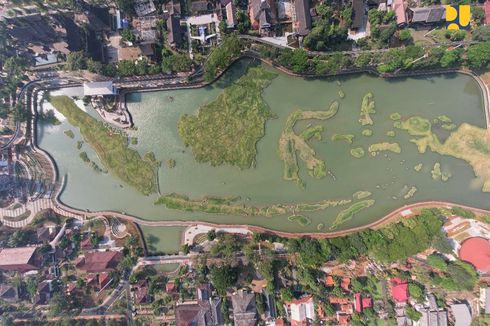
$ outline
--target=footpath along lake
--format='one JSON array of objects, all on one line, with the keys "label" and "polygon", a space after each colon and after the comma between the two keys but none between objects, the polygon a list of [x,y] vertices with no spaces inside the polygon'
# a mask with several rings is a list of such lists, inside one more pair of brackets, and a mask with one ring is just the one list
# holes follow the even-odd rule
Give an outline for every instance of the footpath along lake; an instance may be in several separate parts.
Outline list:
[{"label": "footpath along lake", "polygon": [[[429,200],[448,201],[490,210],[490,193],[482,192],[482,182],[476,179],[472,167],[463,160],[434,153],[429,149],[423,154],[419,153],[407,132],[393,127],[394,122],[389,116],[396,112],[405,120],[414,116],[420,116],[431,121],[441,116],[447,116],[456,127],[465,122],[481,128],[486,128],[482,96],[478,85],[471,77],[461,74],[440,75],[429,77],[394,79],[387,80],[363,74],[340,78],[308,80],[279,74],[263,92],[263,97],[277,118],[267,121],[265,136],[257,144],[258,153],[255,168],[243,170],[229,166],[212,167],[208,164],[195,162],[191,149],[184,146],[177,129],[178,122],[182,114],[194,114],[201,105],[211,102],[229,83],[243,75],[249,60],[236,63],[225,76],[212,86],[197,89],[128,94],[127,101],[136,129],[128,131],[129,137],[137,137],[137,144],[131,146],[143,154],[152,150],[163,165],[158,170],[160,194],[178,193],[196,200],[207,195],[222,196],[241,196],[240,204],[260,206],[278,204],[312,203],[327,199],[353,199],[352,195],[359,191],[370,191],[375,204],[361,211],[334,229],[339,230],[365,225],[406,204]],[[283,231],[302,232],[317,232],[318,224],[323,224],[322,232],[328,232],[339,212],[351,204],[302,214],[310,220],[306,226],[288,219],[288,215],[269,217],[249,217],[178,211],[154,204],[159,195],[144,196],[112,175],[95,172],[91,167],[80,159],[76,141],[82,140],[79,131],[65,120],[61,125],[53,126],[39,124],[39,146],[49,152],[57,163],[61,175],[67,175],[67,185],[61,196],[62,202],[77,208],[95,210],[116,210],[151,220],[199,220],[217,223],[257,225]],[[337,115],[327,120],[313,122],[324,127],[321,140],[311,139],[308,143],[316,152],[318,158],[325,161],[329,174],[320,180],[309,176],[303,162],[299,161],[300,176],[305,187],[283,179],[283,163],[279,157],[278,142],[289,114],[299,108],[305,110],[326,110],[335,99],[340,103]],[[376,113],[370,115],[374,125],[362,126],[359,122],[362,98],[368,91],[374,95]],[[398,143],[402,153],[382,151],[373,157],[368,151],[370,145],[383,142]],[[435,163],[440,163],[441,172],[450,178],[446,181],[432,179],[432,173]],[[81,151],[85,151],[91,160],[103,166],[88,144],[83,144]],[[353,143],[331,139],[334,134],[354,134]],[[448,137],[451,131],[441,128],[432,128],[442,142]],[[351,148],[363,147],[365,155],[359,159],[351,155]],[[298,134],[312,122],[299,121],[294,127]],[[175,168],[169,168],[165,163],[169,159],[175,160]],[[74,138],[67,137],[64,133],[68,129],[74,131]],[[372,129],[372,136],[363,135],[364,129]],[[98,117],[93,109],[86,108],[88,114]],[[412,187],[416,188],[411,197],[407,195]],[[346,95],[340,99],[339,89]]]}]

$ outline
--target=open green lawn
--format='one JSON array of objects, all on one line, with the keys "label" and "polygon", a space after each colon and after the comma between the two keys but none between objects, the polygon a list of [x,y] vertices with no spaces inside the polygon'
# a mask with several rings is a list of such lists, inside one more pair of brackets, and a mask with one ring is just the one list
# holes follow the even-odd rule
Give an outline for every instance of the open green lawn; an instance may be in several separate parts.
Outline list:
[{"label": "open green lawn", "polygon": [[140,226],[141,229],[146,242],[147,248],[150,254],[155,254],[162,253],[169,254],[178,253],[181,246],[181,242],[182,232],[186,229],[183,227],[158,227]]},{"label": "open green lawn", "polygon": [[73,101],[68,96],[55,96],[50,99],[51,104],[61,113],[67,118],[69,123],[74,126],[79,128],[81,134],[86,142],[94,149],[104,166],[112,173],[128,184],[134,187],[141,192],[146,195],[156,192],[157,185],[156,174],[155,170],[159,164],[155,159],[153,153],[148,153],[142,158],[139,153],[135,150],[128,148],[128,138],[123,134],[113,131],[105,126],[102,122],[97,120],[77,107]]},{"label": "open green lawn", "polygon": [[271,116],[270,108],[262,98],[261,94],[263,90],[277,75],[260,67],[248,68],[246,73],[237,81],[226,88],[215,100],[199,109],[197,115],[183,115],[178,124],[179,133],[185,144],[190,147],[197,162],[208,162],[215,166],[226,164],[237,166],[242,169],[249,168],[253,165],[257,153],[256,144],[265,134],[265,123]]}]

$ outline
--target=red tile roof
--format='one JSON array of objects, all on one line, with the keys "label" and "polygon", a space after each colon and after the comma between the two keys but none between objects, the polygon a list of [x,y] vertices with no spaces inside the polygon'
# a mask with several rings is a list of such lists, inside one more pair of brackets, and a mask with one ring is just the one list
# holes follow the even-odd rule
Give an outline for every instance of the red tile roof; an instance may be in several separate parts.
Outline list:
[{"label": "red tile roof", "polygon": [[350,291],[349,287],[350,285],[350,278],[346,277],[345,277],[343,278],[342,279],[341,284],[341,288],[345,290],[346,291]]},{"label": "red tile roof", "polygon": [[345,325],[349,324],[350,320],[350,315],[338,315],[337,317],[339,324],[344,325]]},{"label": "red tile roof", "polygon": [[392,279],[391,282],[392,288],[391,286],[392,297],[398,302],[406,302],[408,299],[409,294],[408,293],[408,282],[404,281],[397,277]]},{"label": "red tile roof", "polygon": [[483,273],[490,271],[490,242],[483,238],[478,237],[474,237],[468,239],[463,242],[459,251],[459,255],[461,260],[465,261],[473,265],[479,271]]},{"label": "red tile roof", "polygon": [[25,272],[38,269],[39,262],[36,260],[35,253],[38,248],[34,246],[30,247],[6,248],[0,250],[0,269],[4,270],[13,271]]},{"label": "red tile roof", "polygon": [[330,297],[329,300],[331,304],[347,304],[349,301],[349,299],[347,298],[334,297]]},{"label": "red tile roof", "polygon": [[166,287],[166,292],[170,293],[175,291],[175,283],[173,282],[167,282]]},{"label": "red tile roof", "polygon": [[326,277],[325,284],[326,282],[326,286],[333,286],[335,285],[335,281],[333,277],[334,276],[329,275]]},{"label": "red tile roof", "polygon": [[312,295],[307,295],[309,296],[305,296],[299,299],[294,299],[290,301],[286,302],[284,302],[288,305],[294,304],[297,305],[307,303],[314,298],[313,297]]},{"label": "red tile roof", "polygon": [[101,289],[109,282],[110,278],[110,274],[106,272],[103,272],[99,274],[99,288]]},{"label": "red tile roof", "polygon": [[396,15],[397,23],[399,25],[401,25],[407,23],[406,9],[405,5],[404,0],[394,0],[393,5],[392,5]]},{"label": "red tile roof", "polygon": [[122,255],[120,252],[110,251],[104,252],[96,252],[86,253],[84,261],[80,263],[79,269],[89,272],[97,272],[112,271],[116,269],[118,264],[122,259]]},{"label": "red tile roof", "polygon": [[284,320],[281,318],[279,318],[275,320],[275,322],[276,326],[284,326]]},{"label": "red tile roof", "polygon": [[356,312],[361,313],[362,311],[362,304],[361,295],[360,293],[356,293],[355,296],[355,308]]}]

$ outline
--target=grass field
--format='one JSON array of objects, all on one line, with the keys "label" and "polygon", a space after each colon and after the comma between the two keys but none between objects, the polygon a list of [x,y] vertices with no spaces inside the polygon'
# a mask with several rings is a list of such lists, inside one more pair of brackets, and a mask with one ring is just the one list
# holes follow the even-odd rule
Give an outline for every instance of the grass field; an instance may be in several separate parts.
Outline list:
[{"label": "grass field", "polygon": [[252,167],[257,153],[256,144],[265,134],[265,123],[272,115],[268,106],[261,96],[262,90],[278,75],[259,67],[250,68],[239,80],[226,88],[215,100],[199,109],[197,115],[182,115],[178,125],[179,133],[186,146],[190,146],[197,162],[208,162],[214,166],[225,164],[233,165],[243,169]]},{"label": "grass field", "polygon": [[164,253],[169,254],[177,253],[180,249],[181,245],[181,240],[182,232],[186,229],[183,227],[157,227],[141,226],[141,229],[146,242],[147,248],[150,254]]},{"label": "grass field", "polygon": [[128,184],[132,186],[141,192],[146,195],[156,192],[156,169],[159,163],[155,161],[153,155],[146,155],[142,158],[139,153],[135,150],[128,148],[128,139],[125,135],[115,132],[108,128],[101,122],[97,120],[77,107],[73,101],[67,96],[56,96],[50,98],[51,104],[61,113],[67,118],[69,123],[74,126],[79,128],[85,142],[89,144],[95,151],[104,166],[112,173]]}]

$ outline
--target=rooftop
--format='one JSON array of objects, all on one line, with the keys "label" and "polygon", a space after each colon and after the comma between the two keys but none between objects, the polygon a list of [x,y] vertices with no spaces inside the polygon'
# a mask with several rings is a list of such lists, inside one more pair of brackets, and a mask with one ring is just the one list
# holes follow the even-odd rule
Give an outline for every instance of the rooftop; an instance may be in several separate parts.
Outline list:
[{"label": "rooftop", "polygon": [[83,88],[84,86],[84,95],[86,96],[103,95],[112,95],[115,93],[112,81],[104,81],[102,82],[88,82],[84,83]]},{"label": "rooftop", "polygon": [[13,265],[17,265],[28,264],[34,255],[35,251],[36,251],[37,247],[20,247],[16,248],[5,248],[0,251],[0,267],[4,266]]},{"label": "rooftop", "polygon": [[483,238],[478,237],[474,237],[468,239],[463,242],[459,251],[459,255],[461,260],[465,261],[472,264],[476,269],[482,273],[490,272],[490,242]]}]

